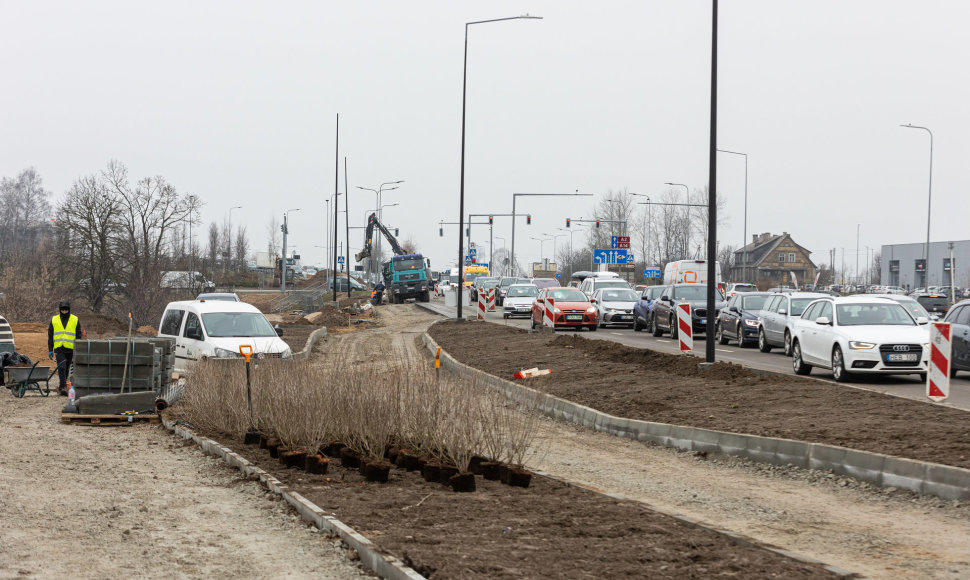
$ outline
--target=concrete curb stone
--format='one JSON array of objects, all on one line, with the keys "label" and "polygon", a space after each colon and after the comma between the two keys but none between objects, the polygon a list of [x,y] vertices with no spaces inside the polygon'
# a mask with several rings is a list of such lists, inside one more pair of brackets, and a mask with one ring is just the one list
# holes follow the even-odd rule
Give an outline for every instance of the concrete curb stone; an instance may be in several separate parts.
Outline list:
[{"label": "concrete curb stone", "polygon": [[[970,500],[970,469],[955,467],[816,443],[718,431],[615,417],[471,368],[457,361],[443,349],[441,358],[443,366],[460,376],[479,379],[504,393],[514,402],[535,402],[538,409],[548,416],[616,435],[690,451],[703,451],[726,454],[778,465],[790,465],[807,469],[825,469],[882,487],[894,487],[949,500]],[[433,353],[438,346],[426,331],[421,338]]]},{"label": "concrete curb stone", "polygon": [[299,513],[301,517],[321,530],[336,534],[348,545],[356,551],[362,565],[382,578],[394,580],[423,580],[424,577],[393,556],[381,554],[378,547],[365,537],[334,517],[326,515],[326,512],[297,492],[291,490],[279,480],[247,460],[240,455],[210,439],[202,437],[176,423],[163,418],[163,424],[177,436],[195,441],[204,452],[221,457],[228,465],[238,469],[248,476],[256,475],[267,488],[279,495]]}]

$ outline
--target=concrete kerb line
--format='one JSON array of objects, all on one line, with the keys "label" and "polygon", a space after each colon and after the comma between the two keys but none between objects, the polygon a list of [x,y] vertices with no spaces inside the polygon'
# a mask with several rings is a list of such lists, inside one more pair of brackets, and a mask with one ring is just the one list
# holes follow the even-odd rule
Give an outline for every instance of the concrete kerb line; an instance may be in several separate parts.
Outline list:
[{"label": "concrete kerb line", "polygon": [[303,349],[293,355],[294,360],[302,361],[307,359],[312,351],[312,349],[318,339],[327,335],[327,327],[322,327],[313,331],[308,337]]},{"label": "concrete kerb line", "polygon": [[338,535],[345,543],[356,551],[362,565],[382,578],[394,580],[423,580],[424,577],[393,556],[380,553],[378,547],[365,537],[346,524],[335,518],[297,492],[292,490],[282,482],[230,449],[210,439],[201,436],[163,417],[163,425],[182,439],[191,439],[206,453],[220,457],[229,465],[238,469],[248,476],[256,476],[263,485],[273,492],[279,495],[299,513],[302,518],[321,530]]},{"label": "concrete kerb line", "polygon": [[[894,487],[949,500],[970,500],[970,469],[956,467],[816,443],[719,431],[616,417],[512,382],[464,365],[442,349],[442,366],[460,376],[476,379],[503,392],[511,401],[534,404],[543,414],[610,434],[689,451],[705,451],[735,456],[777,465],[791,465],[808,469],[828,469],[835,473],[883,487]],[[438,346],[426,331],[421,338],[433,353]]]}]

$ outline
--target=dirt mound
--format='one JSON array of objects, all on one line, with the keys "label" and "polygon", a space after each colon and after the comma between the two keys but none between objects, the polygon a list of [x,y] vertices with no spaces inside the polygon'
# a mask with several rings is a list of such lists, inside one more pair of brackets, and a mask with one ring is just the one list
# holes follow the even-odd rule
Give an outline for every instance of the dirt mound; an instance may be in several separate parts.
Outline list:
[{"label": "dirt mound", "polygon": [[34,323],[25,322],[21,323],[10,323],[11,328],[14,333],[42,333],[40,332],[46,333],[49,324],[41,323]]},{"label": "dirt mound", "polygon": [[140,335],[152,336],[156,336],[158,333],[156,329],[151,326],[145,325],[146,326],[141,326],[137,328],[136,333]]}]

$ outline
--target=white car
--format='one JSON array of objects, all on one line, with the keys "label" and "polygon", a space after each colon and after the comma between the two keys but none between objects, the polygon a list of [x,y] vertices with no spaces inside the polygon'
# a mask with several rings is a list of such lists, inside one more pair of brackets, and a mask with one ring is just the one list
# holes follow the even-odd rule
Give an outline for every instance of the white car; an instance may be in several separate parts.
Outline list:
[{"label": "white car", "polygon": [[758,342],[759,350],[765,353],[770,352],[773,347],[782,347],[785,356],[791,356],[791,340],[793,323],[802,313],[807,306],[816,299],[829,296],[821,293],[795,292],[773,294],[765,303],[758,316]]},{"label": "white car", "polygon": [[516,316],[531,317],[531,310],[532,304],[537,295],[538,289],[534,284],[513,284],[507,287],[503,304],[503,318],[508,319]]},{"label": "white car", "polygon": [[197,361],[212,358],[232,358],[241,357],[239,350],[241,345],[250,345],[254,355],[259,358],[271,358],[292,359],[291,349],[279,336],[282,331],[274,328],[266,318],[256,307],[243,302],[194,300],[172,302],[167,305],[159,325],[158,336],[174,338],[176,342],[175,371],[184,374]]},{"label": "white car", "polygon": [[794,373],[807,376],[814,366],[831,369],[835,380],[842,382],[850,380],[853,373],[879,374],[918,374],[925,379],[929,357],[929,330],[922,319],[914,319],[903,305],[883,298],[873,298],[866,296],[821,298],[811,303],[793,325],[792,352]]},{"label": "white car", "polygon": [[638,299],[638,293],[632,289],[610,287],[597,289],[593,294],[591,300],[598,310],[600,328],[612,324],[622,324],[632,328],[634,321],[633,309]]}]

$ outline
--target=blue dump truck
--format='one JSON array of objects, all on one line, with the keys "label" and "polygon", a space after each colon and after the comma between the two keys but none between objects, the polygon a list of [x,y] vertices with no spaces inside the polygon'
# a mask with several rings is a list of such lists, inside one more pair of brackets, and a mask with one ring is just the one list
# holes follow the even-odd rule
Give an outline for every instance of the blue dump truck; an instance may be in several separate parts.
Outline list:
[{"label": "blue dump truck", "polygon": [[364,248],[354,256],[358,263],[371,255],[374,235],[375,226],[387,240],[395,255],[388,261],[382,263],[382,274],[388,300],[397,303],[402,303],[410,297],[423,302],[429,302],[432,285],[430,278],[430,260],[425,259],[421,254],[411,253],[406,253],[397,240],[384,225],[379,222],[376,214],[371,214],[366,228]]}]

